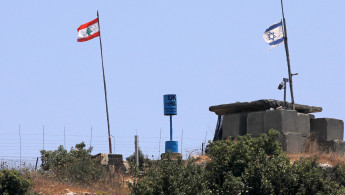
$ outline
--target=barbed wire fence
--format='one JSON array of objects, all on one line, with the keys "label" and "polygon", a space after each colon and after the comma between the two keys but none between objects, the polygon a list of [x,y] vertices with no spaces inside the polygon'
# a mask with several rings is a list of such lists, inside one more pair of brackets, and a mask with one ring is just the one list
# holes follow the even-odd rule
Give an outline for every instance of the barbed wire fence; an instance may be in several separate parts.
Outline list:
[{"label": "barbed wire fence", "polygon": [[[42,126],[42,132],[38,133],[35,131],[24,129],[19,125],[18,129],[8,129],[0,130],[0,132],[8,132],[1,134],[0,151],[0,168],[18,168],[22,167],[39,168],[41,163],[40,156],[40,150],[56,150],[61,144],[67,150],[74,148],[76,144],[83,142],[87,145],[87,148],[91,146],[93,150],[92,154],[104,153],[108,153],[108,137],[105,135],[96,135],[97,129],[90,127],[89,131],[82,134],[67,133],[75,131],[71,130],[67,131],[66,127],[60,128],[47,128],[46,126]],[[162,136],[161,133],[157,136],[139,135],[139,147],[147,157],[153,160],[161,159],[159,154],[164,153],[164,142],[170,138],[167,136]],[[180,141],[179,145],[183,158],[186,159],[194,155],[200,155],[204,149],[201,147],[206,145],[207,130],[205,137],[199,139],[183,135],[183,129],[181,135],[174,138]],[[112,136],[114,154],[122,154],[124,159],[134,153],[134,132],[132,136]],[[36,132],[34,133],[27,133],[29,132]]]}]

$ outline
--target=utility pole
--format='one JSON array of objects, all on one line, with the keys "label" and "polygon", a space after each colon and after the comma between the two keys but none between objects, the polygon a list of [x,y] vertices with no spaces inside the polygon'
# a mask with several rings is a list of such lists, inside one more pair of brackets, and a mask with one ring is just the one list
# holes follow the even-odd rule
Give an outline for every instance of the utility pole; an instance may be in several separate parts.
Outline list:
[{"label": "utility pole", "polygon": [[204,143],[202,143],[202,155],[204,155]]},{"label": "utility pole", "polygon": [[181,140],[181,154],[183,157],[182,153],[183,149],[182,151],[183,145],[183,129],[182,127]]},{"label": "utility pole", "polygon": [[66,144],[65,131],[65,125],[64,127],[64,146],[66,149]]},{"label": "utility pole", "polygon": [[135,135],[135,161],[137,166],[139,167],[139,156],[138,141],[138,137],[139,136]]},{"label": "utility pole", "polygon": [[161,146],[161,134],[162,128],[160,128],[160,132],[159,143],[159,157],[161,154],[161,150],[160,152]]},{"label": "utility pole", "polygon": [[92,145],[92,125],[90,131],[91,129],[91,133],[90,142],[90,148]]},{"label": "utility pole", "polygon": [[20,146],[20,168],[22,164],[21,159],[21,152],[22,148],[21,143],[21,128],[19,123],[19,132]]},{"label": "utility pole", "polygon": [[44,151],[45,141],[45,133],[44,124],[43,126],[43,149]]}]

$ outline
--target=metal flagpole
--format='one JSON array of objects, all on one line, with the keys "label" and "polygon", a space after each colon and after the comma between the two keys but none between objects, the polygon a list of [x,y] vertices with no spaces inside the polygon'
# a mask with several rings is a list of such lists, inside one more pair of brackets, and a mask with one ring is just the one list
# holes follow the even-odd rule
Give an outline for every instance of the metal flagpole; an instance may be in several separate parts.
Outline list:
[{"label": "metal flagpole", "polygon": [[106,83],[104,69],[103,60],[102,47],[101,36],[100,23],[98,10],[97,9],[97,14],[98,24],[100,35],[99,34],[100,46],[101,54],[102,64],[103,80],[104,86],[105,100],[106,108],[107,122],[108,132],[109,148],[109,153],[112,154],[111,142],[110,127],[109,118],[108,107],[107,96]]},{"label": "metal flagpole", "polygon": [[291,101],[293,110],[295,110],[294,98],[293,91],[293,86],[291,70],[290,65],[289,52],[288,45],[287,34],[286,27],[286,23],[284,15],[283,4],[283,0],[281,0],[281,4],[283,20],[284,30],[284,42],[286,54],[288,68],[289,80],[290,89],[291,97]]}]

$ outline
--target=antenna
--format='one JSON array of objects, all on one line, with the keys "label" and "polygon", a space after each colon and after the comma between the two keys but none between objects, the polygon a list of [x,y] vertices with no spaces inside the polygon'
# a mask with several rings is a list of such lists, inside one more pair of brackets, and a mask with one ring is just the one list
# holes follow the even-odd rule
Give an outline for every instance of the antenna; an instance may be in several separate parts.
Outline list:
[{"label": "antenna", "polygon": [[[183,149],[182,151],[183,145],[183,129],[182,127],[181,140],[181,155],[182,153]],[[183,155],[182,154],[182,156],[183,156]]]},{"label": "antenna", "polygon": [[64,146],[66,149],[66,145],[65,134],[65,125],[64,127]]},{"label": "antenna", "polygon": [[160,152],[161,146],[161,134],[162,128],[160,128],[160,132],[159,143],[159,157],[161,154],[161,150]]},{"label": "antenna", "polygon": [[92,147],[92,132],[93,134],[92,130],[93,132],[92,125],[90,129],[91,133],[90,142],[90,147]]},{"label": "antenna", "polygon": [[43,149],[44,151],[45,142],[44,137],[45,139],[45,133],[44,124],[43,126]]},{"label": "antenna", "polygon": [[20,168],[22,164],[21,159],[21,149],[22,151],[21,142],[21,127],[19,123],[19,132],[20,146]]}]

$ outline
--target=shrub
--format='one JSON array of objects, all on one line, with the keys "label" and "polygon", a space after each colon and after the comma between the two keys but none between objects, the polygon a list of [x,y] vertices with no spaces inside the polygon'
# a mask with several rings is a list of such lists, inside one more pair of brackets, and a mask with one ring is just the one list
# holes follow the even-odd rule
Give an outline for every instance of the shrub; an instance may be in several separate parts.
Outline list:
[{"label": "shrub", "polygon": [[157,167],[144,171],[142,175],[138,174],[134,176],[134,182],[128,185],[133,194],[261,194],[265,195],[278,194],[345,194],[345,165],[338,165],[332,168],[324,168],[319,165],[316,158],[303,158],[291,164],[289,159],[283,151],[277,139],[279,135],[278,131],[270,130],[268,134],[263,134],[253,139],[250,135],[240,136],[233,140],[230,139],[217,141],[210,143],[207,150],[211,160],[207,163],[205,168],[189,161],[186,165],[180,159],[176,161],[172,160],[162,160],[158,162]]},{"label": "shrub", "polygon": [[[321,167],[317,161],[316,157],[311,158],[302,158],[299,160],[294,162],[293,166],[294,172],[297,176],[297,184],[294,189],[295,193],[300,194],[343,194],[344,186],[341,179],[345,177],[345,172],[341,172],[337,167],[333,168],[327,167]],[[340,179],[336,178],[332,178],[332,175],[334,175]]]},{"label": "shrub", "polygon": [[75,149],[72,148],[69,153],[65,150],[63,146],[59,146],[57,150],[52,151],[48,151],[42,150],[41,153],[42,162],[41,169],[45,171],[49,171],[56,178],[64,181],[77,183],[84,184],[89,184],[93,182],[98,181],[106,173],[105,168],[100,162],[101,159],[92,159],[91,154],[92,148],[85,149],[85,145],[83,141],[82,143],[76,145]]},{"label": "shrub", "polygon": [[19,194],[18,195],[24,194],[27,192],[31,185],[30,180],[23,177],[18,171],[14,170],[12,170],[4,169],[0,171],[0,194],[5,195]]},{"label": "shrub", "polygon": [[[139,162],[139,166],[140,170],[143,170],[145,166],[151,166],[151,161],[148,157],[148,156],[143,154],[142,150],[139,147],[138,152]],[[135,163],[135,152],[130,156],[125,159],[132,165],[136,164]]]},{"label": "shrub", "polygon": [[233,142],[231,139],[223,140],[211,143],[209,146],[208,154],[212,161],[206,165],[206,169],[208,174],[209,186],[214,193],[220,193],[222,194],[231,192],[253,194],[257,193],[262,194],[271,194],[278,193],[282,191],[288,191],[291,184],[290,182],[290,175],[286,173],[291,172],[290,168],[289,161],[276,139],[279,135],[278,132],[271,130],[268,135],[264,134],[257,138],[253,138],[249,135],[237,137]]},{"label": "shrub", "polygon": [[206,194],[210,194],[207,188],[206,182],[204,179],[204,170],[201,166],[192,164],[190,160],[186,165],[185,165],[181,159],[177,160],[172,160],[169,158],[166,160],[162,160],[158,162],[148,170],[142,175],[137,172],[132,173],[133,183],[128,184],[132,194],[179,194],[183,195]]}]

